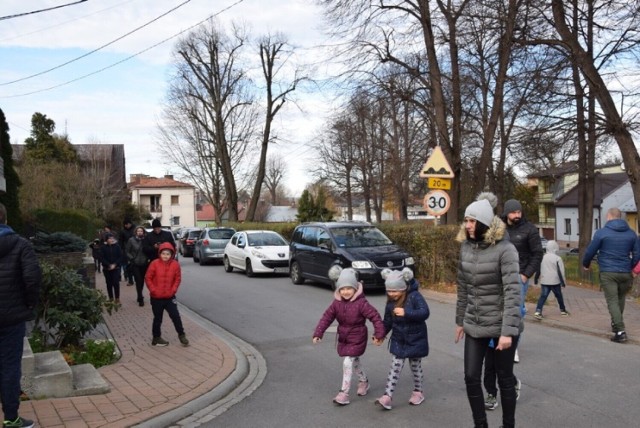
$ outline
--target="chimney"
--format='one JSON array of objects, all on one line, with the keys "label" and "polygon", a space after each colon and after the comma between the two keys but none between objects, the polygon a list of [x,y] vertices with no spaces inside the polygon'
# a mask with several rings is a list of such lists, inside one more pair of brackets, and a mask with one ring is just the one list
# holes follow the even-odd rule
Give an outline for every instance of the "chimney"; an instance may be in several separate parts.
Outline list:
[{"label": "chimney", "polygon": [[165,174],[164,177],[165,179],[169,179],[173,180],[174,178],[175,177],[171,174]]}]

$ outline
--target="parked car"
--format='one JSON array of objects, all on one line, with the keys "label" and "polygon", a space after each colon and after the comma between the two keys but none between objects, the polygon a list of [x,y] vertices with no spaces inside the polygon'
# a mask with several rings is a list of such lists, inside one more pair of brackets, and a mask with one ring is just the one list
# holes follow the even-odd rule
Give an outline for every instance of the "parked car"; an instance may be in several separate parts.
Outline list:
[{"label": "parked car", "polygon": [[236,231],[236,229],[224,227],[204,227],[200,233],[200,235],[197,239],[194,246],[193,258],[194,262],[198,262],[201,266],[211,262],[219,262],[223,260],[223,256],[224,248]]},{"label": "parked car", "polygon": [[192,257],[194,253],[195,243],[199,237],[202,231],[202,228],[184,228],[181,230],[180,237],[176,241],[177,246],[179,254],[185,257]]},{"label": "parked car", "polygon": [[289,273],[289,243],[281,235],[276,232],[263,230],[247,230],[235,233],[224,249],[224,264],[226,272],[232,272],[234,268],[245,271],[247,277],[252,277],[256,273]]},{"label": "parked car", "polygon": [[335,284],[328,276],[329,269],[336,264],[345,267],[353,267],[359,274],[359,278],[367,289],[384,289],[384,281],[380,274],[383,268],[398,270],[407,267],[414,269],[415,262],[412,256],[402,248],[396,245],[376,227],[367,222],[334,222],[322,223],[318,222],[298,225],[294,231],[290,245],[290,278],[294,284],[302,284],[307,279],[329,284],[335,289]]}]

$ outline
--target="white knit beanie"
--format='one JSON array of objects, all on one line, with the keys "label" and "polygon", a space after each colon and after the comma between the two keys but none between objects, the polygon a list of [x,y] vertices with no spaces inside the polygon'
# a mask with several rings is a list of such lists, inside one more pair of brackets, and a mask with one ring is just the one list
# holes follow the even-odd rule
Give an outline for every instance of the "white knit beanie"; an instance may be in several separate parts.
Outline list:
[{"label": "white knit beanie", "polygon": [[482,199],[472,203],[466,208],[464,216],[474,219],[482,223],[487,226],[491,226],[494,216],[493,209],[490,202],[486,199]]}]

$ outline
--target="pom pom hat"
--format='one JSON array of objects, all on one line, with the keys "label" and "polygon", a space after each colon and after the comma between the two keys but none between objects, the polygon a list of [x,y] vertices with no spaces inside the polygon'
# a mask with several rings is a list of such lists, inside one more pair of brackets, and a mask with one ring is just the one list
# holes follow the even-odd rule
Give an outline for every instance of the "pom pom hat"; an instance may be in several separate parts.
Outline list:
[{"label": "pom pom hat", "polygon": [[479,222],[489,227],[493,221],[494,215],[493,209],[490,202],[486,199],[482,199],[472,203],[466,208],[464,216],[470,218],[474,219]]},{"label": "pom pom hat", "polygon": [[413,279],[414,275],[412,270],[408,268],[405,268],[401,271],[393,270],[386,268],[382,270],[381,275],[385,281],[385,285],[386,291],[402,291],[407,290],[408,286],[407,282]]},{"label": "pom pom hat", "polygon": [[336,290],[340,290],[342,288],[351,287],[357,290],[358,288],[358,282],[357,273],[353,268],[348,268],[342,269],[339,265],[334,265],[329,271],[329,278],[336,282]]}]

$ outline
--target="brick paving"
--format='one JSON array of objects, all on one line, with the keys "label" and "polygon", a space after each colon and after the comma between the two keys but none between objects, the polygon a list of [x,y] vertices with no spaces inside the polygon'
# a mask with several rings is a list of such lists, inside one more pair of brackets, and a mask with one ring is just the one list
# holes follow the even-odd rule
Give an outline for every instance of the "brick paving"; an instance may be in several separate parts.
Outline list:
[{"label": "brick paving", "polygon": [[[181,346],[171,320],[165,315],[162,327],[163,337],[171,343],[166,347],[151,347],[152,311],[147,299],[145,307],[139,307],[136,301],[135,287],[121,283],[121,299],[122,307],[111,315],[105,314],[105,322],[122,355],[117,363],[98,369],[111,388],[108,394],[87,396],[25,401],[20,404],[20,416],[35,420],[38,426],[55,428],[62,427],[70,428],[99,427],[127,427],[140,423],[186,404],[210,391],[232,374],[236,366],[236,355],[226,343],[183,313],[181,315],[190,346],[186,347]],[[96,287],[106,292],[103,274],[96,276]]]},{"label": "brick paving", "polygon": [[[123,355],[116,363],[98,370],[111,386],[111,392],[101,395],[28,401],[21,403],[20,414],[37,422],[37,426],[50,428],[119,427],[126,427],[138,424],[184,405],[210,391],[232,374],[236,366],[235,353],[223,341],[181,312],[183,321],[191,346],[185,348],[179,345],[177,335],[169,318],[163,320],[163,337],[172,343],[163,349],[150,346],[152,314],[150,306],[138,307],[134,287],[123,285],[121,289],[122,308],[110,316],[105,314],[105,322]],[[611,336],[609,316],[603,294],[597,290],[568,286],[562,291],[571,317],[561,317],[553,294],[548,298],[543,321],[533,319],[535,303],[527,303],[527,321],[554,327],[577,331],[607,338]],[[628,298],[624,315],[630,344],[640,345],[640,305],[636,300]],[[425,296],[429,299],[455,305],[456,295],[424,290]],[[97,275],[97,288],[105,290],[103,275]]]}]

